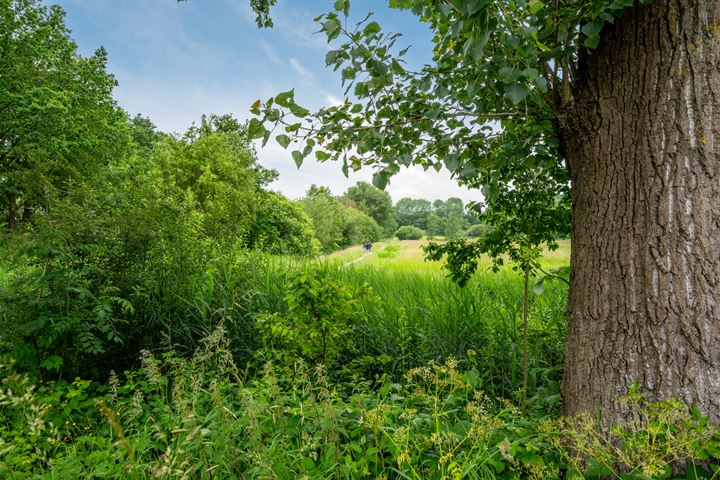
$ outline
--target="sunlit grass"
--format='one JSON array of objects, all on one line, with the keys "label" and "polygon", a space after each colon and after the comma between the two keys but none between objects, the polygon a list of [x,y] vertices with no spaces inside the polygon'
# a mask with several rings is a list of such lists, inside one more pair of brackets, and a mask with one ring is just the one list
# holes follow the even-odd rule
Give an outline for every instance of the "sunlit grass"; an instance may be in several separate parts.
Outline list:
[{"label": "sunlit grass", "polygon": [[[442,273],[443,262],[426,261],[422,247],[431,242],[426,239],[420,240],[394,240],[379,242],[373,245],[373,252],[360,260],[363,255],[362,246],[354,246],[332,254],[323,259],[344,264],[354,261],[350,266],[354,268],[386,268],[395,270],[412,271],[420,273]],[[545,250],[541,260],[542,269],[553,269],[565,265],[569,265],[570,259],[570,240],[560,240],[558,249],[554,251]],[[480,258],[478,270],[479,274],[490,269],[493,261],[487,256]],[[384,255],[383,251],[390,245],[394,246],[393,250],[397,248],[391,255]]]}]

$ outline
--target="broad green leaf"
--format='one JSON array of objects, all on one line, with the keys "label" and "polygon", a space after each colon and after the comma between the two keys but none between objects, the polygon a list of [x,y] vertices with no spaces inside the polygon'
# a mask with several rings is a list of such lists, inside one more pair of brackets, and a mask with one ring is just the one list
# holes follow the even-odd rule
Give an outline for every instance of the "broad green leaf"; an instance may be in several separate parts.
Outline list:
[{"label": "broad green leaf", "polygon": [[505,90],[507,95],[512,103],[516,105],[523,101],[530,91],[528,87],[518,82],[515,82],[505,86]]},{"label": "broad green leaf", "polygon": [[290,112],[291,111],[296,117],[303,118],[308,115],[309,111],[293,102],[289,105]]},{"label": "broad green leaf", "polygon": [[373,174],[372,181],[373,185],[377,188],[383,190],[385,189],[387,185],[389,180],[389,176],[385,170],[381,170]]},{"label": "broad green leaf", "polygon": [[289,91],[278,94],[275,98],[275,102],[280,106],[288,108],[293,101],[294,97],[294,89],[289,90]]},{"label": "broad green leaf", "polygon": [[326,64],[328,66],[336,63],[338,56],[338,55],[340,51],[338,50],[332,50],[328,51],[325,58]]},{"label": "broad green leaf", "polygon": [[248,138],[251,140],[262,138],[267,132],[262,122],[256,118],[252,118],[249,122],[248,127]]},{"label": "broad green leaf", "polygon": [[535,14],[539,12],[545,6],[543,2],[539,0],[531,0],[528,5],[532,14]]},{"label": "broad green leaf", "polygon": [[286,149],[289,145],[291,143],[291,139],[289,136],[282,134],[275,136],[276,141],[284,148]]},{"label": "broad green leaf", "polygon": [[304,158],[303,154],[300,151],[296,150],[291,153],[293,160],[294,160],[297,167],[299,169],[303,163]]},{"label": "broad green leaf", "polygon": [[381,32],[381,28],[377,21],[372,21],[365,27],[363,31],[364,35],[371,35],[375,33]]},{"label": "broad green leaf", "polygon": [[582,27],[582,33],[589,37],[599,34],[603,26],[603,21],[599,20],[595,20],[586,24]]},{"label": "broad green leaf", "polygon": [[588,36],[583,43],[583,45],[589,49],[596,49],[600,42],[600,37],[598,34],[594,34],[596,35]]},{"label": "broad green leaf", "polygon": [[295,123],[285,127],[285,131],[288,133],[292,133],[297,131],[300,129],[301,125],[301,123]]},{"label": "broad green leaf", "polygon": [[444,162],[446,167],[449,171],[454,172],[458,170],[460,166],[460,162],[457,156],[457,155],[452,154],[454,155],[448,155],[444,158]]}]

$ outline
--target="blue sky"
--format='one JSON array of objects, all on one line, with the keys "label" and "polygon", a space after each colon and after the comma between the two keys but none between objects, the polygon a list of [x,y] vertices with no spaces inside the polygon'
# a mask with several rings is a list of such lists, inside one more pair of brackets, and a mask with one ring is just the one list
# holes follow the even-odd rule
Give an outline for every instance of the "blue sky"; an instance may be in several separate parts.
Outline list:
[{"label": "blue sky", "polygon": [[[249,107],[257,99],[264,99],[295,87],[297,103],[315,108],[341,101],[343,94],[338,73],[325,68],[324,59],[329,47],[311,19],[332,9],[332,0],[280,0],[272,12],[275,25],[273,29],[258,29],[247,0],[191,0],[179,3],[175,0],[62,0],[57,2],[67,11],[66,22],[82,54],[89,54],[101,45],[109,52],[109,69],[119,81],[115,94],[120,106],[132,114],[140,113],[149,117],[164,132],[182,132],[204,113],[230,113],[241,119],[250,119]],[[340,194],[357,181],[371,179],[370,170],[351,173],[349,180],[343,176],[337,163],[307,161],[298,171],[288,153],[272,141],[264,148],[257,147],[260,163],[280,171],[280,179],[270,187],[292,198],[300,198],[312,183],[329,186],[335,194]],[[385,30],[404,33],[401,46],[413,45],[407,57],[410,64],[418,65],[429,61],[432,49],[429,30],[410,13],[388,9],[384,0],[351,0],[351,20],[361,19],[371,10]],[[424,171],[414,166],[394,177],[387,189],[395,201],[407,196],[432,200],[457,196],[467,200],[479,200],[479,192],[458,187],[447,172]]]}]

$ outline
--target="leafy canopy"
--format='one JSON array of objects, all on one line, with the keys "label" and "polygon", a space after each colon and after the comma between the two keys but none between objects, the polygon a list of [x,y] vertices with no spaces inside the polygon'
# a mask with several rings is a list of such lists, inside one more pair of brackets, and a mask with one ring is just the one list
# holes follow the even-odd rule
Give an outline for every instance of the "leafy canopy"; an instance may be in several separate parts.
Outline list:
[{"label": "leafy canopy", "polygon": [[[434,48],[431,63],[412,70],[403,59],[409,48],[400,47],[401,34],[385,32],[371,14],[356,24],[348,22],[350,0],[336,0],[333,11],[315,18],[333,49],[326,54],[326,65],[340,73],[346,96],[343,103],[312,112],[296,103],[293,89],[251,106],[256,116],[249,124],[249,136],[267,141],[273,136],[284,148],[292,148],[292,157],[299,166],[312,152],[319,161],[334,160],[342,162],[343,172],[368,167],[374,169],[373,184],[382,189],[403,166],[419,165],[426,169],[447,169],[459,184],[481,189],[484,201],[473,206],[484,223],[505,227],[512,224],[510,235],[489,237],[474,247],[492,253],[505,253],[520,240],[515,233],[522,231],[522,243],[529,245],[554,244],[554,238],[569,231],[569,172],[565,166],[560,126],[572,100],[572,86],[579,75],[579,64],[599,45],[601,28],[629,7],[649,0],[578,0],[563,1],[519,0],[492,1],[488,0],[390,0],[391,7],[409,10],[432,28]],[[253,1],[256,11],[267,14],[271,2]],[[511,200],[527,202],[519,209],[511,204]]]},{"label": "leafy canopy", "polygon": [[0,1],[0,124],[0,200],[8,209],[8,229],[14,229],[16,204],[24,210],[23,221],[38,207],[48,210],[52,200],[66,190],[70,182],[86,177],[111,160],[126,153],[129,133],[124,114],[116,105],[111,93],[116,83],[114,77],[106,72],[107,54],[101,47],[90,57],[81,57],[63,22],[64,11],[56,5],[46,6],[37,0]]}]

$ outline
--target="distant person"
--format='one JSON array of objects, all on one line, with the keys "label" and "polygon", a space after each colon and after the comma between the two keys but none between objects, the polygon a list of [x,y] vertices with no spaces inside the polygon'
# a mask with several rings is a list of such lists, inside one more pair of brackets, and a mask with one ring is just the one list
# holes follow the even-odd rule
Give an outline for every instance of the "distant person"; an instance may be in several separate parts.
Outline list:
[{"label": "distant person", "polygon": [[372,245],[371,241],[370,243],[369,241],[367,244],[367,253],[371,253]]}]

